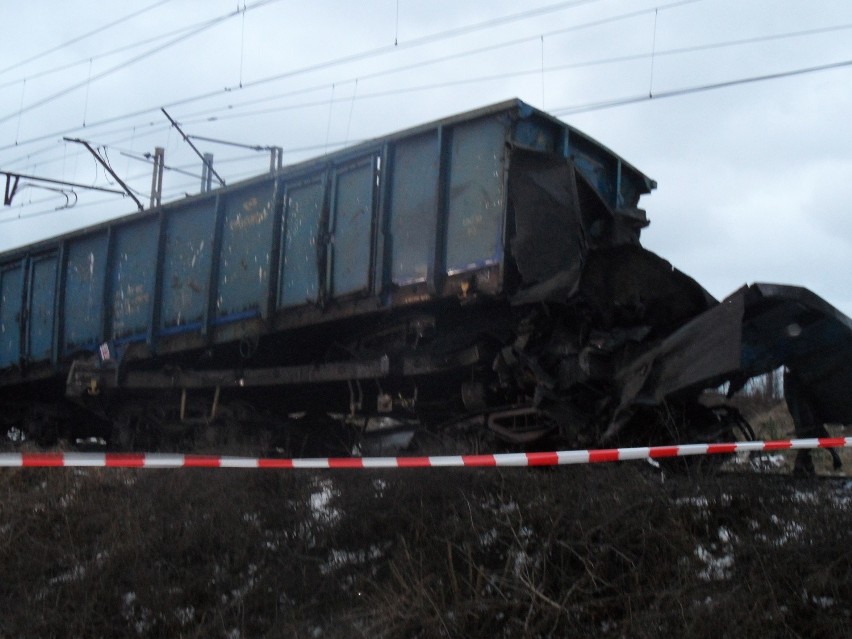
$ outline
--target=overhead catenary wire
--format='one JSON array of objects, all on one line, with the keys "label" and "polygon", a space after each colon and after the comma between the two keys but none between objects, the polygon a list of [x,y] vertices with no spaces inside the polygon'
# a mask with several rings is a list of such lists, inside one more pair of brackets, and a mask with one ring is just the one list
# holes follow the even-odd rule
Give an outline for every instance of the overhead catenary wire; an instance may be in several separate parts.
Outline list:
[{"label": "overhead catenary wire", "polygon": [[[584,63],[577,63],[566,65],[557,65],[536,70],[541,73],[551,73],[558,70],[581,66],[583,64],[595,64],[614,63],[618,61],[626,61],[630,59],[636,59],[650,55],[655,55],[659,57],[663,55],[672,55],[678,52],[696,51],[711,48],[717,46],[726,46],[725,43],[715,43],[708,45],[699,45],[692,47],[684,47],[678,50],[663,51],[659,51],[648,53],[614,57],[595,61],[588,61]],[[351,101],[350,110],[351,115],[351,108],[356,100],[366,99],[415,91],[422,91],[443,86],[450,86],[463,84],[465,80],[454,80],[449,82],[439,83],[435,83],[418,87],[405,87],[383,92],[353,92],[352,98],[345,98]],[[814,29],[787,34],[776,34],[774,35],[740,39],[737,43],[755,42],[799,35],[813,34],[847,28],[849,28],[849,25],[831,25],[833,26],[818,29]],[[231,105],[227,107],[222,107],[217,111],[220,113],[228,113],[227,117],[245,117],[250,114],[238,114],[234,112],[238,109]],[[490,76],[482,76],[470,79],[470,82],[479,82],[495,80],[501,77],[499,74],[495,74]],[[609,108],[612,104],[613,100],[589,104],[602,105],[598,108]],[[522,75],[529,71],[518,71],[504,74],[502,77],[510,77],[514,75]],[[459,53],[454,53],[449,55],[443,56],[443,59],[450,60],[458,57]],[[295,108],[299,105],[285,105],[282,107],[276,107],[276,109],[285,108]],[[192,123],[186,116],[181,116],[181,122]],[[542,34],[526,38],[527,40],[531,39],[542,38]],[[635,100],[635,97],[628,96],[627,98],[622,98],[619,100]],[[393,70],[384,70],[379,73],[386,74],[394,72]],[[644,10],[644,12],[660,10],[661,6],[656,9]],[[431,59],[418,64],[424,64],[432,63]],[[333,101],[341,101],[345,99],[341,96]],[[323,85],[326,90],[332,83],[328,83]],[[355,82],[366,76],[360,76],[354,79]],[[697,87],[691,87],[692,92],[700,89]],[[126,128],[118,129],[117,127],[116,131],[129,130]],[[328,100],[324,100],[324,104],[331,105]],[[98,123],[89,123],[89,128]],[[133,124],[134,128],[143,125]],[[743,80],[736,80],[735,83],[739,83]],[[264,97],[263,100],[269,100],[269,97]],[[672,3],[678,5],[687,3]],[[732,46],[732,43],[728,43],[727,46]],[[582,107],[589,105],[576,105]],[[259,112],[251,112],[251,114],[255,114]],[[727,83],[722,83],[723,87]],[[212,113],[218,112],[213,110]]]},{"label": "overhead catenary wire", "polygon": [[[149,49],[129,59],[100,72],[84,81],[72,84],[59,91],[39,99],[25,107],[22,112],[26,113],[36,108],[52,102],[90,83],[122,70],[135,63],[159,53],[181,42],[213,27],[241,13],[238,8],[237,10],[210,20],[199,27],[170,40],[162,45]],[[281,0],[259,0],[247,8],[255,9]],[[0,124],[19,114],[11,113],[0,117]]]},{"label": "overhead catenary wire", "polygon": [[[601,0],[570,0],[537,8],[431,34],[409,41],[398,47],[380,47],[333,59],[255,80],[242,86],[233,86],[198,94],[162,105],[154,106],[88,124],[88,128],[116,122],[156,111],[163,107],[171,108],[223,95],[237,90],[251,88],[279,80],[289,78],[348,63],[388,54],[398,48],[413,48],[497,26],[599,1]],[[79,128],[71,128],[40,136],[21,142],[23,144],[44,140],[79,131]],[[217,24],[225,19],[239,15],[239,9],[202,24],[201,29]],[[273,2],[278,2],[282,0],[261,0],[248,6],[249,10]],[[704,1],[702,0],[681,0],[668,6],[678,6]],[[198,29],[181,36],[183,40],[195,34]],[[17,145],[0,146],[1,151]],[[0,116],[0,124],[7,119]],[[65,93],[70,92],[72,88],[66,88]],[[132,63],[136,58],[122,64]],[[147,52],[139,56],[151,55]],[[168,43],[159,49],[171,45]]]},{"label": "overhead catenary wire", "polygon": [[[670,10],[699,0],[681,0],[648,9],[642,9],[549,31],[539,35],[529,36],[432,58],[368,74],[360,74],[357,79],[363,81],[397,73],[405,72],[428,65],[455,60],[468,56],[508,47],[545,37],[550,37],[582,29],[586,29],[636,17],[663,10]],[[678,48],[667,51],[656,51],[656,57],[705,50],[727,46],[733,46],[814,35],[850,29],[852,25],[842,24],[811,29],[746,38],[717,43]],[[240,103],[233,103],[222,107],[183,115],[182,120],[188,123],[196,123],[188,119],[204,114],[212,114],[232,111],[242,105],[274,100],[285,96],[302,94],[313,91],[327,91],[330,84],[324,83],[319,85],[295,90],[273,96],[267,96]],[[157,110],[158,106],[113,117],[87,124],[89,129],[145,114]],[[600,64],[639,59],[651,55],[646,53],[623,56],[617,56],[573,65],[577,67],[587,64]],[[23,144],[40,141],[80,130],[80,128],[73,128],[35,137],[21,142]],[[169,108],[197,100],[196,96],[165,105]],[[0,151],[8,149],[15,145],[0,146]],[[335,84],[343,84],[347,80],[338,80]],[[571,65],[563,65],[558,68],[571,68]]]},{"label": "overhead catenary wire", "polygon": [[157,0],[157,1],[138,10],[132,13],[73,38],[23,60],[18,61],[4,68],[0,69],[0,75],[14,69],[19,68],[29,63],[66,48],[83,40],[102,33],[105,31],[130,20],[169,2],[171,0]]},{"label": "overhead catenary wire", "polygon": [[657,92],[651,96],[647,95],[630,96],[582,105],[568,106],[552,110],[553,115],[560,116],[612,108],[642,102],[682,96],[748,84],[809,74],[852,67],[852,59],[832,63],[762,75],[752,76],[726,81]]},{"label": "overhead catenary wire", "polygon": [[217,178],[221,186],[225,186],[225,181],[213,168],[206,157],[202,154],[180,127],[179,125],[165,109],[161,109],[162,112],[167,118],[175,129],[179,132],[183,139],[203,162],[211,173]]},{"label": "overhead catenary wire", "polygon": [[89,63],[90,60],[96,61],[155,42],[161,41],[173,36],[191,31],[205,24],[207,20],[196,22],[126,44],[70,62],[66,62],[37,72],[33,72],[15,79],[0,82],[0,88],[12,86],[43,77]]},{"label": "overhead catenary wire", "polygon": [[[847,30],[852,28],[852,23],[804,30],[690,46],[652,52],[624,55],[553,66],[544,70],[548,72],[595,65],[610,64],[635,60],[652,56],[661,57],[776,40],[814,35],[834,31]],[[524,70],[471,78],[467,80],[436,83],[369,94],[353,95],[349,100],[382,97],[395,94],[450,86],[472,82],[493,80],[536,72],[532,70]],[[467,55],[482,51],[483,47],[457,54],[386,70],[365,76],[371,78],[412,69],[412,68],[447,60],[458,55]],[[259,103],[320,89],[327,89],[328,85],[319,86],[284,93],[276,96],[262,98],[224,107],[225,113],[230,113],[241,106]],[[300,108],[328,104],[328,100],[324,100],[274,108]],[[189,114],[183,119],[190,124],[199,123],[202,119],[191,119],[202,114],[216,113],[220,109]],[[230,117],[242,117],[263,113],[268,111],[251,111],[242,116],[236,114]],[[32,152],[20,157],[27,158],[34,156]],[[41,151],[47,151],[53,147],[46,147]],[[551,34],[566,31],[562,29]],[[574,29],[588,25],[578,25]],[[157,126],[150,122],[147,126]],[[125,131],[123,127],[115,131]]]},{"label": "overhead catenary wire", "polygon": [[[815,29],[811,29],[674,48],[672,49],[621,55],[555,65],[545,68],[543,72],[550,73],[556,71],[633,61],[655,57],[665,57],[697,52],[821,34],[852,29],[852,22]],[[349,79],[336,81],[337,86],[348,82],[361,82],[396,73],[402,73],[426,66],[454,60],[472,55],[553,36],[619,19],[636,17],[646,11],[634,12],[601,21],[591,22],[547,32],[541,36],[531,36],[468,50],[383,70]],[[190,125],[205,121],[213,121],[210,116],[219,113],[230,114],[242,107],[310,93],[329,90],[329,83],[323,83],[274,95],[232,104],[219,108],[183,114],[183,120]],[[465,79],[432,83],[415,87],[398,88],[371,94],[361,94],[357,99],[386,96],[431,88],[440,88],[462,84],[499,79],[540,72],[542,69],[528,69],[519,71],[503,72],[480,76],[466,75]],[[295,108],[310,107],[328,104],[327,98],[292,106]],[[250,116],[268,111],[251,111]],[[214,120],[228,119],[225,115]]]},{"label": "overhead catenary wire", "polygon": [[[332,98],[331,102],[385,98],[391,96],[483,82],[495,81],[519,76],[539,74],[543,70],[531,67],[527,69],[439,82],[361,94],[356,97],[342,98]],[[725,86],[778,78],[820,71],[847,65],[846,61],[842,62],[779,73],[699,86],[684,91],[691,92],[721,88]],[[275,112],[324,106],[330,103],[328,99],[282,105],[239,113],[230,112],[216,120],[228,120],[255,116]],[[626,56],[552,66],[544,69],[544,73],[549,73],[588,66],[635,60],[650,57],[650,52]],[[576,111],[567,106],[549,110],[556,116],[602,108],[611,105],[607,101],[578,106]],[[622,99],[628,103],[660,97],[674,97],[668,92],[658,92],[650,96],[644,93],[641,97],[633,96],[614,100],[612,106],[619,106]],[[206,121],[205,119],[189,119],[186,124],[196,124]],[[656,52],[657,58],[672,52]]]},{"label": "overhead catenary wire", "polygon": [[[449,31],[427,36],[412,44],[424,43],[445,37],[454,36],[460,33],[476,30],[525,18],[532,16],[550,12],[555,10],[587,3],[598,0],[575,0],[571,2],[564,2],[556,4],[525,11],[518,14],[514,14],[497,18],[467,26],[453,29]],[[103,121],[99,123],[89,123],[89,129],[104,123]],[[682,0],[680,4],[701,1],[699,0]],[[117,121],[124,118],[112,118],[108,121]],[[50,136],[42,136],[38,139],[43,139]],[[256,3],[253,7],[264,3]],[[208,21],[202,25],[209,25]],[[80,129],[71,129],[74,131]],[[137,125],[133,125],[135,129]]]},{"label": "overhead catenary wire", "polygon": [[[554,115],[560,116],[569,114],[593,111],[646,101],[650,99],[660,99],[685,95],[756,82],[783,78],[852,66],[852,59],[841,62],[795,70],[722,82],[669,91],[658,92],[651,98],[645,94],[641,95],[588,104],[555,109],[551,111]],[[296,150],[316,150],[320,148],[327,149],[329,145],[328,144],[305,147]],[[536,73],[538,70],[529,70],[525,73]],[[14,219],[24,219],[30,216],[20,216]]]},{"label": "overhead catenary wire", "polygon": [[[551,66],[544,69],[546,73],[583,67],[633,61],[648,58],[653,55],[659,58],[724,48],[811,36],[852,29],[852,22],[815,28],[673,48],[652,53],[647,52],[615,56]],[[361,76],[350,81],[357,82],[408,71],[421,67],[534,40],[536,35],[522,38],[404,65]],[[189,125],[211,120],[203,117],[218,113],[232,113],[242,107],[299,95],[315,91],[328,90],[328,84],[322,84],[228,105],[220,108],[184,114],[182,120]],[[567,32],[632,17],[683,4],[679,2],[639,12],[633,12],[547,32],[544,36],[549,37]],[[528,74],[532,70],[524,70],[469,78],[470,82],[488,81]],[[450,81],[397,90],[397,94],[464,84],[464,81]],[[56,148],[54,144],[5,162],[5,166],[10,167]],[[148,127],[150,131],[141,135],[150,135],[169,127],[152,121],[144,124],[134,125],[133,129]],[[361,94],[358,99],[393,96],[394,90],[371,94]],[[299,108],[328,104],[328,99],[318,102],[310,102],[283,108]],[[128,127],[121,127],[102,133],[103,136],[126,131]],[[269,112],[283,107],[277,107],[269,110],[247,112],[248,116]],[[348,80],[340,80],[336,84],[343,84]],[[90,123],[89,130],[98,125]],[[354,93],[350,100],[356,100]]]}]

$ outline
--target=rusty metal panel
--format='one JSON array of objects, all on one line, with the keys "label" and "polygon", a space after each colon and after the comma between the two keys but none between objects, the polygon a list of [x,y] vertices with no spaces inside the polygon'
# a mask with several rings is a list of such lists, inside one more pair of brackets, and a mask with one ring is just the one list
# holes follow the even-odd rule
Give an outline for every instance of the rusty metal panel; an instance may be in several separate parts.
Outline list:
[{"label": "rusty metal panel", "polygon": [[30,282],[28,324],[28,358],[33,361],[49,360],[52,354],[55,319],[55,308],[58,266],[58,260],[56,254],[52,254],[34,259],[31,265]]},{"label": "rusty metal panel", "polygon": [[451,275],[499,263],[502,258],[503,213],[505,208],[504,185],[506,126],[501,118],[490,118],[459,125],[453,129],[449,179],[448,212],[446,227],[446,272]]},{"label": "rusty metal panel", "polygon": [[187,331],[200,331],[208,302],[215,218],[215,200],[209,199],[170,213],[165,222],[165,239],[163,253],[163,277],[160,322],[160,334]]},{"label": "rusty metal panel", "polygon": [[113,339],[129,338],[140,339],[146,336],[151,317],[151,305],[154,294],[154,288],[157,258],[158,223],[155,217],[142,222],[114,227],[115,241],[111,275],[111,335]]},{"label": "rusty metal panel", "polygon": [[103,306],[103,298],[108,242],[108,236],[106,232],[95,235],[87,236],[69,241],[68,248],[64,311],[64,347],[66,351],[77,350],[93,350],[102,340]]},{"label": "rusty metal panel", "polygon": [[404,140],[395,145],[393,156],[390,215],[391,275],[393,283],[401,286],[425,281],[432,258],[437,230],[438,190],[440,155],[438,130]]},{"label": "rusty metal panel", "polygon": [[374,209],[374,191],[376,183],[375,164],[375,157],[371,156],[357,165],[339,171],[336,176],[333,218],[332,253],[332,277],[331,288],[334,298],[363,291],[368,288],[370,281],[373,247],[372,236]]},{"label": "rusty metal panel", "polygon": [[20,325],[23,297],[23,267],[20,263],[0,271],[0,367],[4,367],[18,363],[21,353],[21,323]]},{"label": "rusty metal panel", "polygon": [[283,235],[279,300],[279,306],[295,306],[317,301],[319,294],[319,262],[318,243],[325,193],[325,181],[323,177],[304,184],[287,189],[285,203],[285,217],[282,231]]},{"label": "rusty metal panel", "polygon": [[275,181],[271,179],[227,194],[226,207],[222,239],[215,316],[218,323],[267,314],[267,306],[274,217],[273,213]]}]

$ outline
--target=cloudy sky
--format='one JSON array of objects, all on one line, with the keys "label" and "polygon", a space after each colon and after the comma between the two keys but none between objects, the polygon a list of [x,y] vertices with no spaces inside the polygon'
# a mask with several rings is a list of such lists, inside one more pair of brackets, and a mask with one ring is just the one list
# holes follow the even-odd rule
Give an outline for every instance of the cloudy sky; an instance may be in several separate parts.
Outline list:
[{"label": "cloudy sky", "polygon": [[[657,181],[659,189],[642,200],[652,222],[642,241],[722,298],[746,282],[767,281],[806,285],[852,316],[852,3],[847,0],[525,0],[365,0],[356,3],[339,0],[127,0],[122,2],[33,0],[4,7],[4,32],[0,47],[0,170],[117,189],[84,148],[61,138],[82,138],[101,148],[113,168],[147,203],[152,173],[143,155],[164,146],[166,163],[165,200],[199,191],[201,164],[159,110],[164,106],[188,134],[248,144],[283,146],[285,164],[407,127],[516,96],[556,115],[604,143]],[[32,186],[20,189],[11,207],[0,208],[0,251],[135,210],[130,198],[79,189],[66,194]],[[201,151],[214,153],[214,166],[228,183],[263,172],[269,164],[265,154],[197,139]]]}]

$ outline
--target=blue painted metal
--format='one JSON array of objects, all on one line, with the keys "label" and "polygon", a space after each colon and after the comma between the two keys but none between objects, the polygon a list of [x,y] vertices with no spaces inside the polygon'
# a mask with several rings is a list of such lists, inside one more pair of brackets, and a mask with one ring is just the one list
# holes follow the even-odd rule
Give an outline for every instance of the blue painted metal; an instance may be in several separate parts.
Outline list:
[{"label": "blue painted metal", "polygon": [[[156,351],[159,342],[185,334],[204,335],[208,344],[230,339],[237,334],[223,325],[259,317],[269,319],[268,327],[298,307],[315,306],[325,309],[328,297],[341,301],[334,308],[344,313],[351,298],[370,295],[390,305],[395,289],[414,289],[411,300],[451,293],[444,287],[450,278],[489,274],[489,292],[500,292],[507,217],[506,184],[513,145],[568,156],[610,207],[633,206],[655,183],[602,146],[565,124],[520,102],[511,101],[405,131],[185,201],[164,205],[155,214],[143,213],[0,256],[5,293],[28,297],[29,325],[21,332],[21,309],[7,302],[0,311],[7,329],[24,335],[25,356],[39,362],[77,350],[93,350],[105,339],[134,344],[144,339]],[[0,367],[16,363],[21,356],[20,340],[0,351]],[[30,273],[22,264],[29,255],[35,255]]]},{"label": "blue painted metal", "polygon": [[505,146],[507,133],[506,118],[498,116],[458,125],[453,130],[446,235],[446,274],[453,275],[495,264],[501,260],[503,248],[502,230],[505,205],[504,172],[507,167]]},{"label": "blue painted metal", "polygon": [[435,235],[423,239],[428,242],[429,252],[429,257],[427,277],[427,288],[431,296],[439,295],[445,278],[445,261],[446,249],[444,240],[446,236],[447,218],[447,210],[449,198],[450,168],[450,159],[453,128],[446,126],[438,126],[439,165],[438,178],[437,184],[436,217]]},{"label": "blue painted metal", "polygon": [[148,325],[145,336],[146,342],[151,348],[152,352],[156,352],[156,341],[157,333],[161,323],[163,292],[163,283],[164,261],[161,257],[165,255],[166,233],[166,214],[161,208],[156,218],[157,236],[157,245],[155,251],[156,258],[153,297],[149,308],[150,312]]},{"label": "blue painted metal", "polygon": [[63,311],[66,299],[67,283],[67,260],[69,241],[65,240],[59,242],[58,253],[58,263],[57,286],[54,304],[54,322],[51,363],[55,366],[57,366],[63,354],[63,343],[65,332],[65,315]]},{"label": "blue painted metal", "polygon": [[22,261],[0,271],[0,367],[4,367],[18,364],[21,357],[21,338],[24,283],[23,279],[24,269]]},{"label": "blue painted metal", "polygon": [[218,287],[213,284],[220,280],[221,262],[219,258],[221,254],[226,210],[226,195],[221,191],[215,196],[214,207],[213,242],[209,273],[207,277],[207,302],[202,320],[203,326],[202,333],[210,344],[213,339],[213,323],[216,317],[216,311],[218,300]]},{"label": "blue painted metal", "polygon": [[168,215],[165,220],[164,230],[165,242],[160,258],[162,266],[162,298],[158,335],[172,334],[184,329],[195,330],[201,326],[206,310],[209,294],[209,281],[213,250],[213,240],[215,221],[215,200],[209,199],[194,203]]},{"label": "blue painted metal", "polygon": [[269,276],[266,293],[267,317],[267,325],[269,329],[273,329],[273,321],[278,309],[278,292],[280,288],[282,245],[283,212],[285,192],[283,181],[277,180],[275,186],[275,191],[273,205],[273,219],[271,235],[271,243]]},{"label": "blue painted metal", "polygon": [[101,330],[98,338],[96,342],[93,346],[93,350],[100,344],[108,340],[111,333],[113,308],[112,306],[114,278],[109,275],[113,270],[115,263],[114,254],[115,237],[117,230],[117,225],[109,225],[107,228],[105,263],[102,274],[103,288],[101,296],[101,306],[103,310],[101,321]]},{"label": "blue painted metal", "polygon": [[587,139],[574,136],[571,148],[571,154],[578,170],[592,185],[606,203],[614,209],[617,205],[617,180],[616,176],[617,168],[617,161],[615,157],[604,149]]},{"label": "blue painted metal", "polygon": [[92,235],[74,239],[69,241],[67,252],[65,299],[63,315],[64,319],[63,351],[67,352],[78,350],[94,350],[103,340],[102,330],[104,311],[103,297],[107,258],[108,233],[101,232]]},{"label": "blue painted metal", "polygon": [[365,291],[369,288],[372,270],[374,203],[374,193],[376,182],[375,157],[371,156],[358,164],[341,169],[336,175],[334,204],[332,212],[331,266],[331,293],[334,298]]},{"label": "blue painted metal", "polygon": [[375,243],[373,257],[374,266],[370,294],[376,297],[382,293],[383,284],[390,281],[389,265],[386,259],[386,249],[388,237],[387,225],[389,217],[388,212],[388,204],[390,200],[390,185],[392,176],[391,155],[391,145],[386,142],[382,147],[377,159],[377,182],[376,195],[377,199],[374,223],[374,235]]},{"label": "blue painted metal", "polygon": [[282,247],[279,301],[279,306],[286,307],[297,306],[318,301],[320,292],[319,269],[317,249],[321,233],[320,225],[324,206],[327,177],[323,174],[305,183],[287,189],[285,199]]},{"label": "blue painted metal", "polygon": [[28,288],[27,359],[34,362],[46,361],[51,359],[53,349],[54,329],[58,268],[57,254],[53,253],[31,259]]},{"label": "blue painted metal", "polygon": [[250,310],[256,315],[267,316],[267,294],[270,272],[275,180],[267,180],[260,183],[228,192],[222,236],[222,246],[219,255],[220,269],[217,284],[216,315],[217,321],[237,320]]},{"label": "blue painted metal", "polygon": [[112,264],[110,271],[110,310],[111,326],[107,334],[112,339],[117,339],[140,336],[147,338],[155,287],[158,239],[158,218],[151,217],[140,222],[115,227]]},{"label": "blue painted metal", "polygon": [[426,280],[437,229],[438,193],[440,151],[438,129],[397,142],[393,147],[390,182],[389,220],[391,280],[396,285],[403,286]]},{"label": "blue painted metal", "polygon": [[526,118],[517,121],[512,132],[512,143],[519,146],[526,148],[549,153],[561,153],[562,135],[563,128],[558,126],[551,122],[539,119]]}]

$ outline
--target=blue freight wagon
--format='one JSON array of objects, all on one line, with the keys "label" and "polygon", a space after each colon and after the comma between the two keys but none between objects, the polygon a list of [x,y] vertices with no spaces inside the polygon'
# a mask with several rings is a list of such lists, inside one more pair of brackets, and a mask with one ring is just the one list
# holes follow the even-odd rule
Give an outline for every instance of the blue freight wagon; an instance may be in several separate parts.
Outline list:
[{"label": "blue freight wagon", "polygon": [[[790,287],[750,287],[719,304],[695,282],[640,246],[640,231],[648,222],[638,202],[656,183],[614,153],[572,127],[516,99],[393,134],[236,184],[0,254],[0,392],[7,399],[23,395],[30,406],[55,390],[127,429],[127,408],[146,396],[131,423],[173,397],[175,409],[159,420],[187,422],[187,392],[210,393],[202,422],[211,423],[231,398],[246,397],[279,415],[305,409],[370,414],[453,415],[452,423],[475,421],[487,432],[520,444],[557,432],[579,441],[606,437],[650,423],[648,408],[681,401],[698,429],[721,421],[734,427],[739,419],[697,407],[701,389],[807,360],[800,373],[809,389],[828,379],[846,381],[838,367],[814,365],[813,351],[830,335],[840,335],[844,359],[849,354],[852,322],[808,292]],[[833,396],[814,399],[825,415],[846,419],[852,407]],[[808,338],[768,339],[767,324],[800,327]],[[833,333],[801,316],[816,310]]]},{"label": "blue freight wagon", "polygon": [[0,368],[62,362],[80,352],[96,352],[104,342],[118,347],[140,343],[153,352],[165,353],[234,340],[246,334],[307,324],[458,293],[462,283],[474,278],[478,288],[496,295],[502,290],[508,173],[511,147],[571,156],[596,193],[614,210],[635,209],[639,196],[650,191],[654,183],[614,154],[573,129],[516,100],[396,134],[232,186],[113,221],[2,255],[2,287]]}]

